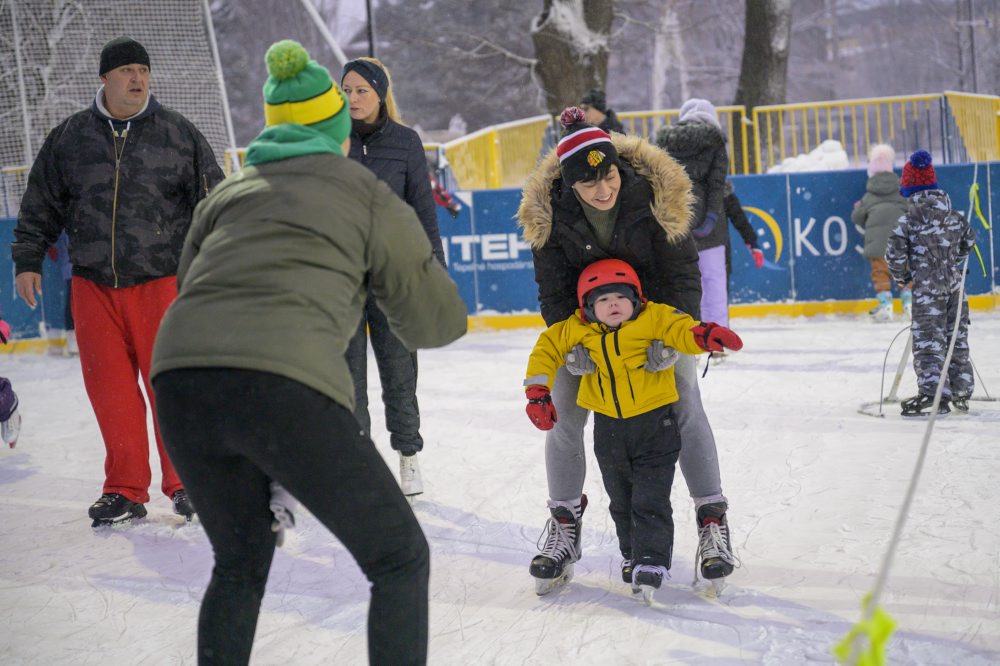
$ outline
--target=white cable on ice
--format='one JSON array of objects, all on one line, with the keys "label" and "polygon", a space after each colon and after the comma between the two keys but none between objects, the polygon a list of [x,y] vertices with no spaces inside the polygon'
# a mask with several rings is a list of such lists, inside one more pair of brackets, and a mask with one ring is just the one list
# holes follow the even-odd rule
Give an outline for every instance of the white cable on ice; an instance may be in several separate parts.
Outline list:
[{"label": "white cable on ice", "polygon": [[[898,545],[923,467],[942,395],[944,383],[948,376],[947,372],[952,358],[958,331],[964,311],[965,281],[969,258],[968,254],[963,263],[955,322],[946,355],[942,366],[941,377],[937,386],[926,429],[913,474],[912,474],[903,504],[900,508],[886,554],[869,601],[864,608],[862,622],[869,621],[877,608],[894,559],[895,552]],[[862,636],[858,636],[854,642],[850,663],[855,663]]]}]

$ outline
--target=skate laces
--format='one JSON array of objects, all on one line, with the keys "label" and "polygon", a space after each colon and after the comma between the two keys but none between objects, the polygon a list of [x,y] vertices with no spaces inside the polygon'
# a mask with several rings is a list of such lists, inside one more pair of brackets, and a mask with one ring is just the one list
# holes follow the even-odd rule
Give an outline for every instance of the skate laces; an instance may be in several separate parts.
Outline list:
[{"label": "skate laces", "polygon": [[696,559],[696,569],[700,566],[701,562],[713,559],[719,559],[733,566],[737,566],[737,559],[728,545],[729,541],[728,526],[717,519],[711,517],[706,519],[699,529],[699,541]]},{"label": "skate laces", "polygon": [[[550,517],[547,522],[543,531],[536,543],[541,555],[556,560],[560,560],[564,554],[568,556],[569,561],[576,562],[579,558],[579,552],[575,543],[577,524],[563,523],[554,517]],[[544,547],[542,544],[544,539]]]},{"label": "skate laces", "polygon": [[109,506],[114,503],[117,494],[111,493],[104,493],[94,504],[94,506]]}]

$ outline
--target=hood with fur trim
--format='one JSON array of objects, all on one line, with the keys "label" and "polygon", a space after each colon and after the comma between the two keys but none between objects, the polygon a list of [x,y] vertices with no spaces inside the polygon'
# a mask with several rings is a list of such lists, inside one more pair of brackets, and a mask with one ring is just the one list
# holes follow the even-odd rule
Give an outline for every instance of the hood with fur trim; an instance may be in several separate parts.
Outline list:
[{"label": "hood with fur trim", "polygon": [[[650,204],[652,214],[664,230],[668,241],[673,242],[689,233],[691,213],[694,202],[690,181],[683,167],[662,150],[650,144],[641,137],[611,134],[612,142],[619,154],[619,159],[631,166],[637,175],[649,182],[653,192],[653,199]],[[536,250],[544,246],[550,237],[553,222],[552,193],[553,182],[561,179],[558,157],[554,147],[542,159],[525,183],[522,199],[517,212],[518,225],[522,233],[522,239]]]}]

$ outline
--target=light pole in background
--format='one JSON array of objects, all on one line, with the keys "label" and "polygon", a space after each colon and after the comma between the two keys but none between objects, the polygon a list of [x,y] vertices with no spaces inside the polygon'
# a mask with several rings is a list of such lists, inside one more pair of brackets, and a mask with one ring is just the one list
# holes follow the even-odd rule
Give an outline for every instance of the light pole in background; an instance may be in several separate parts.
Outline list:
[{"label": "light pole in background", "polygon": [[367,20],[368,55],[370,57],[375,58],[375,23],[372,5],[372,0],[365,0]]}]

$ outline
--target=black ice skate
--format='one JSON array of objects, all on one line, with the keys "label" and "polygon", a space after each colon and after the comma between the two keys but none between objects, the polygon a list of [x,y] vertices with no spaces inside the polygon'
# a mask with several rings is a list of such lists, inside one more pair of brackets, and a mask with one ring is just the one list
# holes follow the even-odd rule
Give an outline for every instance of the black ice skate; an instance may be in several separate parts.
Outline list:
[{"label": "black ice skate", "polygon": [[143,504],[132,501],[117,493],[105,493],[91,506],[88,512],[89,517],[93,520],[92,527],[108,526],[126,523],[132,520],[145,517],[147,512]]},{"label": "black ice skate", "polygon": [[727,505],[723,502],[714,502],[703,505],[697,509],[697,518],[699,541],[696,559],[696,568],[704,579],[711,581],[717,593],[723,588],[722,579],[731,574],[736,564],[736,559],[732,551],[730,536],[726,515]]},{"label": "black ice skate", "polygon": [[950,402],[950,405],[957,414],[968,414],[969,410],[968,397],[955,397],[953,396]]},{"label": "black ice skate", "polygon": [[670,580],[669,570],[665,567],[659,565],[639,564],[634,566],[632,584],[634,592],[642,592],[644,603],[648,606],[652,605],[654,595],[656,590],[660,588],[664,580]]},{"label": "black ice skate", "polygon": [[633,582],[633,576],[634,560],[630,558],[624,558],[621,564],[621,574],[623,582],[627,583],[631,585],[631,591],[634,593],[638,593],[641,589]]},{"label": "black ice skate", "polygon": [[[570,581],[573,575],[573,563],[579,559],[581,554],[581,544],[582,516],[587,504],[586,495],[582,495],[578,504],[566,502],[555,503],[550,501],[549,505],[552,516],[548,520],[539,542],[540,552],[531,562],[529,572],[536,580],[536,594],[543,595]],[[541,545],[542,537],[546,541]]]},{"label": "black ice skate", "polygon": [[176,491],[172,496],[173,513],[184,517],[190,523],[195,513],[195,509],[184,489]]},{"label": "black ice skate", "polygon": [[[901,414],[904,417],[911,417],[928,416],[933,405],[934,397],[922,394],[901,402],[902,409]],[[939,415],[944,415],[950,413],[949,402],[947,398],[942,397],[937,413]]]}]

